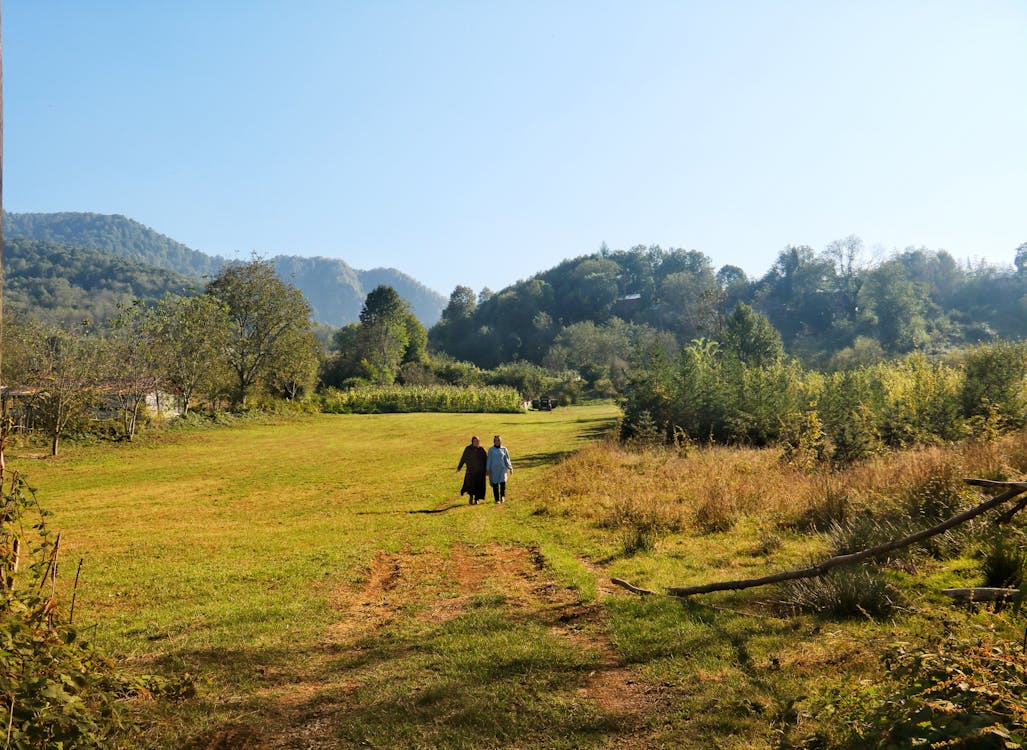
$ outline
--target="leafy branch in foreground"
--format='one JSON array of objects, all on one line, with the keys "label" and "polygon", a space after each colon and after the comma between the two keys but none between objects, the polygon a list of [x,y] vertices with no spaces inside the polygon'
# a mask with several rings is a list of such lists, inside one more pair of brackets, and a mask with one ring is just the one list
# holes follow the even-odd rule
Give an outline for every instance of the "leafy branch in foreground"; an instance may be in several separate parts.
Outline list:
[{"label": "leafy branch in foreground", "polygon": [[69,619],[66,623],[56,593],[60,535],[54,535],[46,525],[46,511],[39,506],[23,478],[15,473],[0,491],[0,711],[0,740],[5,748],[100,748],[112,746],[112,738],[129,732],[119,703],[126,698],[142,695],[175,694],[184,697],[193,691],[188,676],[174,685],[154,677],[130,676],[119,671],[113,661],[79,638]]},{"label": "leafy branch in foreground", "polygon": [[917,647],[904,643],[895,644],[884,657],[889,677],[873,707],[853,696],[819,707],[849,729],[836,746],[848,748],[999,748],[1022,747],[1027,741],[1027,659],[1020,644],[999,640],[994,642],[950,637],[942,641]]}]

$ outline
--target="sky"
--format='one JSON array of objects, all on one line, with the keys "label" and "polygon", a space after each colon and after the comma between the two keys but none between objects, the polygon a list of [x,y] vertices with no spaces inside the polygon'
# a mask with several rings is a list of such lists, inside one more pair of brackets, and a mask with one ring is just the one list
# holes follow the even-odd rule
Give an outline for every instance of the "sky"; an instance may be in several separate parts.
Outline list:
[{"label": "sky", "polygon": [[393,266],[447,297],[457,284],[496,290],[605,245],[614,251],[639,245],[700,250],[718,267],[730,264],[761,277],[789,244],[824,249],[831,241],[857,234],[877,259],[912,246],[947,251],[961,261],[1011,266],[1017,247],[1027,241],[1027,4],[1021,0],[734,0],[726,1],[482,0],[8,0],[2,3],[4,123],[3,208],[17,212],[79,211],[125,215],[199,251],[244,260],[281,254],[341,258],[357,270]]}]

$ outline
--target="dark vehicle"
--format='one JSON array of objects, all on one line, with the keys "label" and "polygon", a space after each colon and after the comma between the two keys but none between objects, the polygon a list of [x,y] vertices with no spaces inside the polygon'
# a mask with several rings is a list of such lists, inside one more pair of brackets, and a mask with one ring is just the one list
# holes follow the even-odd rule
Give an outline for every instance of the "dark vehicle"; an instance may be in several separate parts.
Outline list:
[{"label": "dark vehicle", "polygon": [[550,411],[557,407],[558,403],[555,398],[545,397],[532,400],[531,405],[533,409],[541,411]]}]

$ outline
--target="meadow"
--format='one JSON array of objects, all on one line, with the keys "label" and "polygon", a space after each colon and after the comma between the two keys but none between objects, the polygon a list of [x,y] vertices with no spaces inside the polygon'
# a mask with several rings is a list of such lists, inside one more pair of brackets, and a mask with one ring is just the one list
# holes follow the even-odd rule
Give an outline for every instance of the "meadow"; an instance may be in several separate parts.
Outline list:
[{"label": "meadow", "polygon": [[[942,495],[973,503],[961,475],[1020,479],[1027,470],[1027,437],[878,458],[842,473],[814,474],[783,463],[779,451],[712,448],[628,450],[605,440],[618,418],[613,405],[601,404],[522,414],[319,415],[249,422],[229,428],[153,433],[136,444],[71,446],[55,460],[12,449],[9,467],[26,474],[62,537],[61,585],[66,602],[81,559],[74,620],[81,633],[136,672],[191,677],[196,695],[172,701],[135,699],[126,706],[140,728],[124,746],[215,748],[378,748],[788,747],[816,734],[826,742],[839,731],[829,717],[880,693],[887,675],[882,657],[895,642],[928,642],[956,632],[998,641],[1023,633],[1023,617],[1013,610],[956,609],[937,592],[944,586],[980,582],[982,541],[970,541],[953,553],[913,555],[887,567],[885,583],[898,604],[885,616],[808,613],[779,590],[756,590],[688,599],[634,596],[609,582],[615,576],[651,589],[773,572],[828,554],[833,538],[818,528],[921,496]],[[502,433],[515,465],[506,504],[469,506],[460,496],[456,463],[471,434],[488,439]]]}]

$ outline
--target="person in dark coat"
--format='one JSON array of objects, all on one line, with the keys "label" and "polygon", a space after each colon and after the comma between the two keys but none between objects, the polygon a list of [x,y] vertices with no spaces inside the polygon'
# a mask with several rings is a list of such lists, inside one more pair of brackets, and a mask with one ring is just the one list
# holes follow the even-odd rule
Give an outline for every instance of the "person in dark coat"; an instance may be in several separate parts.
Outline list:
[{"label": "person in dark coat", "polygon": [[468,493],[470,505],[476,504],[486,496],[486,450],[481,447],[477,436],[472,436],[470,445],[466,446],[464,450],[457,468],[457,472],[466,465],[466,470],[460,494]]}]

